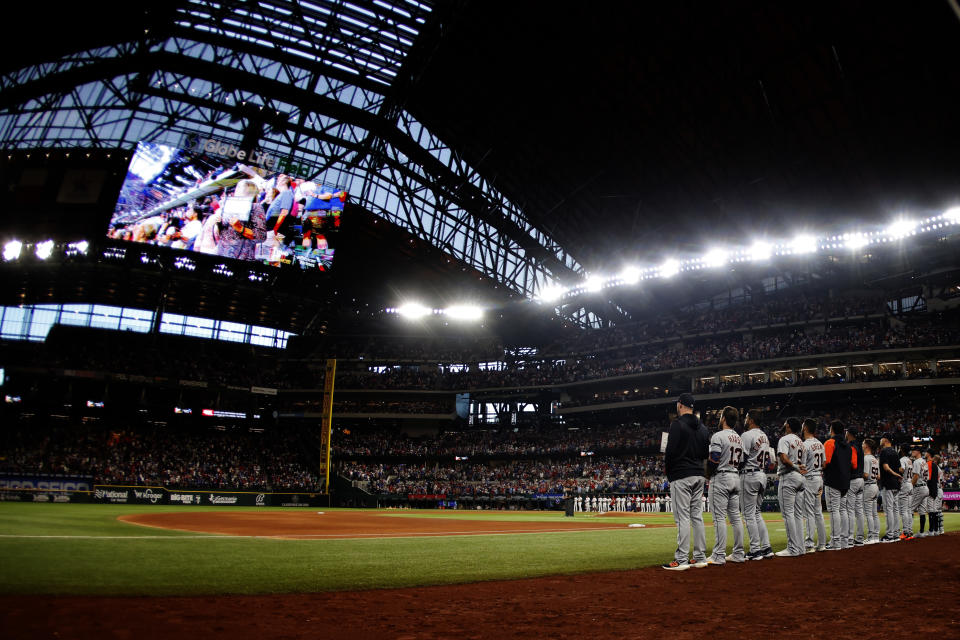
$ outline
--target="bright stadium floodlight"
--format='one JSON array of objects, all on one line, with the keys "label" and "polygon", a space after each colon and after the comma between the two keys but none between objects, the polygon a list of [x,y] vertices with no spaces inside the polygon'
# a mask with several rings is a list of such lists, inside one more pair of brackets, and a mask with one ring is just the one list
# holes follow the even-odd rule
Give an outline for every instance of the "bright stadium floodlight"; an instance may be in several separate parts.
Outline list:
[{"label": "bright stadium floodlight", "polygon": [[412,319],[423,317],[431,313],[430,309],[418,303],[406,303],[396,309],[396,313],[404,317]]},{"label": "bright stadium floodlight", "polygon": [[87,252],[89,247],[89,243],[85,240],[77,242],[68,245],[69,248],[78,252],[85,255]]},{"label": "bright stadium floodlight", "polygon": [[960,207],[953,207],[944,212],[943,218],[953,223],[960,223]]},{"label": "bright stadium floodlight", "polygon": [[603,288],[604,278],[597,276],[590,276],[584,283],[585,290],[588,292],[598,292]]},{"label": "bright stadium floodlight", "polygon": [[773,251],[773,248],[771,244],[763,241],[755,241],[751,246],[749,250],[749,256],[752,261],[764,261],[770,259]]},{"label": "bright stadium floodlight", "polygon": [[857,250],[869,244],[869,240],[866,235],[859,233],[852,234],[844,235],[844,246],[849,249],[853,250]]},{"label": "bright stadium floodlight", "polygon": [[724,266],[728,260],[727,252],[721,249],[712,249],[703,257],[703,266],[710,268],[716,268]]},{"label": "bright stadium floodlight", "polygon": [[680,272],[680,263],[674,259],[667,259],[660,267],[659,272],[661,277],[665,278],[669,278]]},{"label": "bright stadium floodlight", "polygon": [[916,229],[917,225],[916,221],[901,219],[890,224],[885,230],[885,234],[892,239],[901,239],[911,234]]},{"label": "bright stadium floodlight", "polygon": [[625,284],[632,285],[638,283],[642,272],[636,267],[631,266],[624,269],[619,276],[620,280]]},{"label": "bright stadium floodlight", "polygon": [[540,301],[548,303],[558,300],[566,293],[566,289],[564,287],[557,285],[549,286],[542,289],[539,298]]},{"label": "bright stadium floodlight", "polygon": [[36,257],[42,260],[49,258],[53,251],[54,245],[54,241],[51,239],[38,243],[35,248]]},{"label": "bright stadium floodlight", "polygon": [[483,316],[483,310],[479,307],[467,305],[457,305],[446,308],[443,313],[452,319],[459,320],[480,320]]},{"label": "bright stadium floodlight", "polygon": [[11,240],[5,244],[3,252],[3,257],[5,261],[9,261],[16,260],[20,256],[22,248],[22,243],[17,240]]},{"label": "bright stadium floodlight", "polygon": [[790,246],[793,253],[798,255],[812,253],[817,250],[817,243],[814,237],[807,235],[798,235],[791,241]]}]

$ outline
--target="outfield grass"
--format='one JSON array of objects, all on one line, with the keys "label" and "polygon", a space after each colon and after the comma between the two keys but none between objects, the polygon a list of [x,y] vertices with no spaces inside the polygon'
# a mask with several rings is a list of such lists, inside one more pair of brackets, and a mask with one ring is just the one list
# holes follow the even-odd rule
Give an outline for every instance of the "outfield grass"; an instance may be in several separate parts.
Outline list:
[{"label": "outfield grass", "polygon": [[[177,595],[283,593],[413,586],[639,568],[671,560],[675,544],[674,528],[627,529],[628,519],[602,519],[604,523],[624,522],[623,530],[515,535],[486,535],[419,538],[329,540],[287,540],[199,535],[134,526],[117,520],[118,515],[164,511],[195,511],[196,507],[185,507],[0,503],[0,594]],[[467,518],[521,521],[561,520],[562,514],[555,512],[396,512],[380,512],[397,517]],[[785,536],[781,522],[771,522],[769,526],[773,547],[785,547]],[[960,514],[946,514],[946,530],[960,530]],[[643,516],[642,522],[672,521],[668,513],[661,516]],[[214,511],[265,509],[221,507]],[[708,546],[713,544],[712,528],[707,530]],[[18,536],[91,536],[87,537],[22,537]],[[766,516],[778,520],[779,513]]]}]

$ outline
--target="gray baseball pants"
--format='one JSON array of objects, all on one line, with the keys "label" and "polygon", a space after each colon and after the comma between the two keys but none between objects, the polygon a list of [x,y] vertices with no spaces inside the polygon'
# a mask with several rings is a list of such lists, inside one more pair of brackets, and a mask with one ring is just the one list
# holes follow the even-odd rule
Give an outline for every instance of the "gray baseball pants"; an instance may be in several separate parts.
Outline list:
[{"label": "gray baseball pants", "polygon": [[693,476],[671,482],[669,487],[672,502],[674,519],[678,529],[677,534],[677,548],[675,552],[675,560],[682,565],[690,562],[689,558],[691,530],[693,538],[693,562],[702,562],[706,560],[706,543],[704,526],[702,514],[702,501],[705,483],[705,478],[701,476]]},{"label": "gray baseball pants", "polygon": [[762,506],[766,483],[766,474],[760,470],[742,475],[741,486],[741,499],[745,524],[750,544],[750,551],[755,552],[770,547],[769,534],[766,524],[762,517]]},{"label": "gray baseball pants", "polygon": [[711,558],[718,563],[724,563],[726,558],[727,530],[726,522],[728,519],[733,529],[733,545],[731,559],[738,562],[745,559],[743,541],[744,537],[740,514],[740,486],[738,473],[719,473],[711,479],[710,488],[710,498],[713,509],[713,516],[715,532],[715,543]]},{"label": "gray baseball pants", "polygon": [[[803,501],[806,526],[805,547],[823,547],[827,541],[825,524],[820,496],[823,488],[822,475],[807,474],[804,478],[804,484]],[[814,542],[813,533],[816,528],[817,538]]]},{"label": "gray baseball pants", "polygon": [[831,519],[831,536],[830,545],[839,548],[846,548],[846,538],[847,524],[846,512],[843,506],[843,497],[840,490],[827,486],[825,492],[827,506]]},{"label": "gray baseball pants", "polygon": [[882,495],[883,503],[883,507],[886,523],[886,529],[885,538],[899,537],[902,533],[903,529],[899,507],[899,489],[883,489]]},{"label": "gray baseball pants", "polygon": [[801,555],[805,553],[803,537],[802,520],[802,503],[803,477],[799,472],[793,471],[780,476],[778,491],[778,495],[788,540],[787,550],[793,555]]},{"label": "gray baseball pants", "polygon": [[868,540],[874,540],[879,539],[880,524],[877,507],[878,483],[864,484],[863,501],[863,511],[867,529],[867,536]]},{"label": "gray baseball pants", "polygon": [[847,525],[846,532],[846,538],[847,546],[853,546],[855,541],[863,542],[864,521],[863,514],[863,492],[864,482],[863,478],[852,478],[850,482],[850,487],[844,499],[844,508],[846,512]]}]

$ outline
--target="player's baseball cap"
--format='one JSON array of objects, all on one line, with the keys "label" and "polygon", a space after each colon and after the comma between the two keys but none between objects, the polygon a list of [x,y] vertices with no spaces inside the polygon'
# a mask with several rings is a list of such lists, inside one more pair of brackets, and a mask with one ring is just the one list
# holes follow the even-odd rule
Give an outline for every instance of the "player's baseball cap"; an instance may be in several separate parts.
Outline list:
[{"label": "player's baseball cap", "polygon": [[694,407],[694,396],[690,393],[683,393],[678,397],[677,402],[680,404],[691,409]]}]

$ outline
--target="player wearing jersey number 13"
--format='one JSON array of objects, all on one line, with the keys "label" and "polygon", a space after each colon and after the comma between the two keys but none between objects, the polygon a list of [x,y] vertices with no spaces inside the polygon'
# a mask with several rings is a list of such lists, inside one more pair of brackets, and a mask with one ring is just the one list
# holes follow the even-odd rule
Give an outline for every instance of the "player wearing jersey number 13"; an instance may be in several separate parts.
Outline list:
[{"label": "player wearing jersey number 13", "polygon": [[743,462],[744,454],[743,444],[735,429],[739,421],[739,412],[735,408],[728,406],[722,410],[720,425],[721,429],[711,437],[707,465],[707,475],[710,479],[709,493],[713,511],[715,542],[712,554],[707,561],[709,565],[723,565],[726,561],[727,528],[726,522],[728,519],[733,529],[733,547],[729,562],[744,563],[746,559],[743,544],[743,529],[740,516],[740,494],[739,469]]}]

